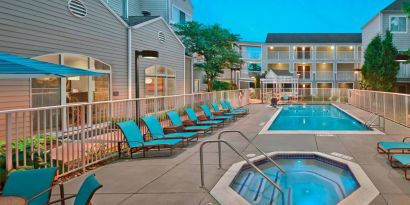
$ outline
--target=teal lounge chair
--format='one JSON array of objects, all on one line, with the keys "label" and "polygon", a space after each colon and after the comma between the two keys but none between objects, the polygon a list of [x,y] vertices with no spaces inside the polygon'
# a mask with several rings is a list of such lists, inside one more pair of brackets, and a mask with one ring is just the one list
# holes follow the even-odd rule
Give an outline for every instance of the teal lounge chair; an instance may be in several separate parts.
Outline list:
[{"label": "teal lounge chair", "polygon": [[194,131],[199,132],[197,131],[202,131],[204,135],[205,135],[210,132],[212,132],[212,126],[207,125],[199,126],[184,126],[183,122],[177,112],[173,111],[169,112],[167,112],[167,116],[168,116],[170,120],[173,125],[179,127],[177,126],[182,126],[185,132],[186,131],[190,131],[190,132]]},{"label": "teal lounge chair", "polygon": [[45,204],[49,203],[50,198],[51,194],[51,188],[53,184],[54,179],[57,173],[57,168],[46,168],[30,170],[22,171],[15,171],[10,174],[5,184],[3,189],[2,196],[15,196],[20,197],[26,199],[27,204],[30,205]]},{"label": "teal lounge chair", "polygon": [[157,118],[153,116],[146,116],[142,118],[142,119],[146,125],[147,126],[152,138],[155,140],[168,139],[185,139],[187,143],[192,140],[196,138],[198,141],[198,133],[196,132],[177,132],[166,134],[165,134],[164,130],[161,125]]},{"label": "teal lounge chair", "polygon": [[[392,156],[391,165],[394,167],[398,167],[403,169],[405,175],[405,179],[408,180],[410,180],[410,178],[407,173],[407,172],[410,167],[410,154],[393,154]],[[394,166],[394,164],[398,164],[398,166]]]},{"label": "teal lounge chair", "polygon": [[195,112],[192,108],[186,106],[185,111],[187,114],[189,119],[195,123],[197,125],[203,125],[220,126],[224,126],[224,121],[222,120],[210,120],[200,121],[197,116]]},{"label": "teal lounge chair", "polygon": [[248,109],[243,107],[239,108],[236,108],[236,109],[232,107],[231,103],[227,100],[221,101],[221,106],[222,104],[222,102],[223,102],[228,109],[232,112],[240,112],[245,114],[249,113],[249,110]]},{"label": "teal lounge chair", "polygon": [[218,103],[213,102],[212,101],[211,106],[214,110],[215,112],[219,113],[223,113],[225,115],[237,115],[240,113],[231,112],[229,109],[225,109],[221,110],[217,104]]},{"label": "teal lounge chair", "polygon": [[402,154],[403,152],[407,150],[410,151],[410,142],[406,142],[407,139],[410,139],[410,137],[406,137],[400,142],[396,142],[382,141],[377,143],[377,149],[378,153],[385,154],[387,154],[389,160],[391,160],[391,156],[394,154]]},{"label": "teal lounge chair", "polygon": [[[77,194],[66,197],[64,195],[63,188],[59,188],[62,193],[60,193],[61,197],[62,198],[49,203],[50,204],[61,203],[67,200],[75,197],[74,203],[72,204],[77,205],[89,205],[93,196],[98,189],[102,188],[102,186],[96,179],[94,174],[92,174],[85,179],[80,188]],[[60,187],[63,186],[62,184]]]},{"label": "teal lounge chair", "polygon": [[226,115],[218,116],[214,116],[207,104],[206,106],[205,104],[201,106],[201,107],[204,112],[204,113],[208,119],[213,120],[230,120],[235,118],[232,116],[224,116]]},{"label": "teal lounge chair", "polygon": [[215,112],[224,112],[222,113],[226,115],[241,116],[245,114],[246,113],[241,112],[231,111],[228,109],[227,110],[229,111],[220,110],[218,105],[216,104],[218,103],[212,102],[211,105]]},{"label": "teal lounge chair", "polygon": [[172,152],[175,147],[176,146],[182,142],[182,140],[180,139],[165,139],[159,140],[145,141],[143,135],[142,135],[140,130],[134,121],[125,121],[127,122],[123,122],[117,123],[117,125],[120,129],[125,137],[126,141],[124,141],[118,142],[118,150],[119,158],[121,158],[122,149],[122,145],[123,143],[127,143],[128,147],[130,148],[131,154],[131,159],[132,157],[132,153],[137,151],[141,149],[143,153],[143,157],[145,157],[145,151],[147,151],[152,148],[156,148],[160,149],[160,147],[166,147],[170,148],[170,155],[172,155]]}]

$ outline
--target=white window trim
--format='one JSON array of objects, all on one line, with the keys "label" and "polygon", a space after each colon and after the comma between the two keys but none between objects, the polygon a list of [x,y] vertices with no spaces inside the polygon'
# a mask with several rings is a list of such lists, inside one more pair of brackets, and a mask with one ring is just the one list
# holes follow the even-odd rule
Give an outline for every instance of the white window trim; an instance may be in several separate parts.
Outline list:
[{"label": "white window trim", "polygon": [[173,9],[175,8],[184,13],[185,13],[185,19],[186,21],[188,15],[192,21],[192,15],[187,12],[186,10],[182,9],[174,4],[173,3],[171,7],[170,18],[169,22],[173,24],[178,23],[180,22],[174,22],[172,18],[173,16]]},{"label": "white window trim", "polygon": [[[408,20],[406,15],[390,15],[389,18],[389,31],[393,33],[407,33],[408,31]],[[391,28],[391,22],[392,18],[401,18],[399,17],[404,17],[406,20],[406,30],[405,32],[397,31],[392,31]]]}]

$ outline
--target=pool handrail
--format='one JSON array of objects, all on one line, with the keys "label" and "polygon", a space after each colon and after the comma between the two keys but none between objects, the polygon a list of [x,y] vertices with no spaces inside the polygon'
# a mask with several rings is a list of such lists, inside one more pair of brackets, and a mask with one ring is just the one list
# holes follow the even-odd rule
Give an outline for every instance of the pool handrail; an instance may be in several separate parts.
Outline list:
[{"label": "pool handrail", "polygon": [[280,194],[284,194],[284,192],[281,187],[277,184],[271,179],[261,170],[258,167],[239,151],[228,142],[225,140],[208,140],[203,142],[202,142],[200,146],[200,164],[201,184],[200,188],[205,188],[204,177],[203,149],[204,145],[211,143],[219,143],[217,144],[223,143],[225,144],[231,149],[239,156],[244,160],[245,160],[247,164],[248,164],[253,168],[254,168],[256,172],[257,172],[264,178],[272,185],[282,193]]},{"label": "pool handrail", "polygon": [[[244,139],[248,141],[248,143],[252,145],[262,154],[276,167],[283,173],[286,173],[286,171],[276,162],[263,151],[257,146],[253,143],[252,142],[251,140],[247,138],[245,134],[244,135],[241,131],[227,130],[226,130],[221,132],[218,135],[218,140],[222,140],[221,139],[223,135],[223,134],[230,133],[237,133],[241,135]],[[220,169],[222,164],[221,149],[221,145],[222,144],[218,143],[218,149],[219,163],[219,167]]]}]

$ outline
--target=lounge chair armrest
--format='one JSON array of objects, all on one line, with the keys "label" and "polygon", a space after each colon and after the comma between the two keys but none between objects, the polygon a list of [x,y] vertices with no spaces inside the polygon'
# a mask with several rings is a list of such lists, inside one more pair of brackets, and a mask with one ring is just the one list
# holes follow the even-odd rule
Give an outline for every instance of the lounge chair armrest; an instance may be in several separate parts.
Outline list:
[{"label": "lounge chair armrest", "polygon": [[194,126],[197,124],[193,121],[189,120],[185,120],[184,122],[183,120],[183,125],[186,126]]},{"label": "lounge chair armrest", "polygon": [[132,142],[142,144],[140,145],[144,146],[144,142],[138,141],[118,141],[118,145],[120,148],[123,143],[127,143]]},{"label": "lounge chair armrest", "polygon": [[224,114],[225,113],[221,111],[219,112],[213,112],[212,111],[213,115],[218,116],[220,116]]},{"label": "lounge chair armrest", "polygon": [[202,115],[198,116],[198,118],[199,121],[204,121],[208,120],[206,116],[205,115]]},{"label": "lounge chair armrest", "polygon": [[39,197],[45,193],[46,193],[52,190],[53,187],[50,187],[38,193],[29,199],[27,199],[27,202],[29,202]]},{"label": "lounge chair armrest", "polygon": [[405,137],[405,139],[404,137],[402,141],[404,142],[408,139],[410,139],[410,137]]}]

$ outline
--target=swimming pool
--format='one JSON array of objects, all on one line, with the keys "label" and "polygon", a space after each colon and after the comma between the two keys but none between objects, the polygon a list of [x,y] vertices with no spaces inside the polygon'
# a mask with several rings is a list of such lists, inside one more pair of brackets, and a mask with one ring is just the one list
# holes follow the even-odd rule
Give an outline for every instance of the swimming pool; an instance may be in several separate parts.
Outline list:
[{"label": "swimming pool", "polygon": [[352,116],[333,105],[327,104],[325,105],[284,105],[279,110],[266,125],[261,134],[273,134],[276,132],[288,132],[293,134],[304,133],[308,134],[311,133],[320,133],[322,132],[340,134],[346,133],[347,134],[352,133],[356,134],[362,132],[366,133],[374,131]]}]

